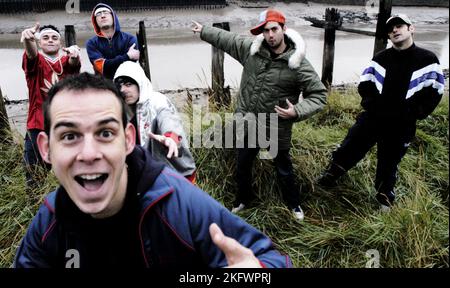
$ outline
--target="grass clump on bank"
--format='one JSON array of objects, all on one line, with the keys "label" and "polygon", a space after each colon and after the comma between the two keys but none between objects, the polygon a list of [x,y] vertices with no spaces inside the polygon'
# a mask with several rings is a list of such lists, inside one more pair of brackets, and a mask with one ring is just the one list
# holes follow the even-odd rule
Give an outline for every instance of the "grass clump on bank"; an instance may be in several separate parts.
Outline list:
[{"label": "grass clump on bank", "polygon": [[[345,136],[360,111],[359,98],[355,90],[347,90],[343,92],[335,91],[330,94],[327,107],[323,111],[309,119],[294,125],[291,154],[299,182],[303,186],[302,206],[305,212],[305,221],[301,223],[296,221],[282,201],[276,181],[276,176],[271,161],[256,159],[254,166],[254,187],[259,199],[248,209],[238,215],[271,237],[277,248],[291,257],[295,267],[365,267],[368,259],[365,252],[377,250],[380,267],[448,267],[449,242],[448,213],[449,176],[448,157],[449,145],[448,92],[432,115],[425,120],[418,122],[417,136],[399,166],[399,177],[396,188],[398,202],[389,214],[380,213],[375,196],[374,182],[376,163],[376,150],[372,149],[365,158],[340,181],[338,187],[326,190],[314,185],[314,181],[328,163],[330,154]],[[45,185],[29,195],[25,192],[25,179],[21,163],[23,146],[0,143],[0,267],[10,267],[20,241],[45,194],[55,188],[57,182],[51,173]],[[233,176],[235,167],[235,153],[233,149],[219,148],[191,148],[198,167],[198,185],[230,209],[236,188]],[[222,114],[229,111],[217,109]]]},{"label": "grass clump on bank", "polygon": [[[381,213],[375,197],[374,181],[376,166],[376,148],[372,149],[361,162],[340,180],[338,187],[326,190],[314,185],[315,180],[327,165],[331,153],[345,136],[360,111],[360,98],[354,88],[343,92],[335,91],[329,96],[327,108],[307,120],[294,125],[291,154],[298,179],[303,188],[302,206],[305,212],[305,222],[298,223],[283,203],[276,182],[276,173],[270,160],[256,160],[253,168],[254,188],[259,198],[252,207],[239,213],[241,217],[270,236],[279,249],[290,255],[296,267],[365,267],[368,260],[366,253],[374,249],[378,251],[380,258],[380,267],[448,267],[448,184],[449,180],[448,153],[448,93],[443,99],[436,111],[425,120],[418,122],[417,136],[399,167],[399,177],[396,188],[398,201],[394,209],[388,214]],[[231,149],[193,149],[199,172],[198,184],[227,207],[231,208],[236,188],[233,176],[235,165],[235,152]]]}]

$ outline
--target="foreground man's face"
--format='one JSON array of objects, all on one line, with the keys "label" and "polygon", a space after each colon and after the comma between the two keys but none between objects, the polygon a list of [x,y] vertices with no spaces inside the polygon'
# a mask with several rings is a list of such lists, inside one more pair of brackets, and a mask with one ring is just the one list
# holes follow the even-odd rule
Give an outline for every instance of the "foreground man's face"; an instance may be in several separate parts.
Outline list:
[{"label": "foreground man's face", "polygon": [[97,218],[108,217],[118,212],[122,206],[126,191],[127,179],[127,174],[125,161],[126,157],[134,148],[135,131],[133,126],[129,123],[124,131],[122,122],[120,102],[113,93],[107,90],[100,90],[88,89],[83,91],[71,91],[64,90],[56,94],[50,108],[51,129],[49,139],[41,135],[38,141],[41,152],[45,160],[52,164],[52,168],[61,185],[65,188],[73,202],[77,205],[80,210]]}]

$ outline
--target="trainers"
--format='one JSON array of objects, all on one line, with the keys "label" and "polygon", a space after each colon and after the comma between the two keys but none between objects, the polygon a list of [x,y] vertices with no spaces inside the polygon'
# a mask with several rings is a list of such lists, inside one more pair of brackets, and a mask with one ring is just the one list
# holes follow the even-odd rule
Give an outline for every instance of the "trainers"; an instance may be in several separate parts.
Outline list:
[{"label": "trainers", "polygon": [[236,207],[232,208],[231,212],[233,213],[237,213],[241,211],[245,208],[245,204],[241,203]]},{"label": "trainers", "polygon": [[324,174],[320,175],[316,181],[317,184],[322,187],[327,188],[332,188],[336,186],[337,186],[337,178],[333,177],[331,174],[327,173],[322,173]]},{"label": "trainers", "polygon": [[300,206],[299,204],[298,206],[293,209],[292,210],[294,214],[294,217],[300,221],[303,221],[304,219],[304,213],[301,207]]},{"label": "trainers", "polygon": [[328,166],[327,169],[323,172],[321,174],[316,181],[317,184],[325,188],[332,188],[338,185],[337,184],[338,179],[346,173],[346,170],[335,162],[331,162]]},{"label": "trainers", "polygon": [[394,191],[390,191],[386,193],[382,193],[380,192],[376,194],[376,198],[380,204],[386,206],[390,207],[394,203],[395,197],[395,193]]},{"label": "trainers", "polygon": [[389,206],[388,206],[381,204],[380,207],[380,211],[383,213],[389,213],[391,211],[391,207]]}]

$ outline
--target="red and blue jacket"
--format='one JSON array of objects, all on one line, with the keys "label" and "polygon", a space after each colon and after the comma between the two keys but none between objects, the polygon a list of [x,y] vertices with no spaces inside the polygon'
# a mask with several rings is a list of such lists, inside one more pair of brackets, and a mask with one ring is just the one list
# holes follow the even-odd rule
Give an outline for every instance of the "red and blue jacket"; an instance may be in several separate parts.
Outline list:
[{"label": "red and blue jacket", "polygon": [[[94,68],[96,74],[100,74],[109,79],[113,79],[115,72],[121,63],[132,60],[128,57],[127,53],[130,47],[134,44],[136,44],[135,49],[139,49],[137,38],[131,34],[121,31],[119,21],[117,15],[111,7],[108,4],[98,3],[92,11],[91,19],[96,35],[87,41],[86,46],[88,56]],[[104,36],[96,22],[94,11],[101,7],[105,7],[111,10],[113,15],[115,32],[111,40]]]},{"label": "red and blue jacket", "polygon": [[[262,265],[269,268],[292,266],[290,258],[281,254],[275,249],[271,240],[262,233],[231,212],[203,191],[188,181],[181,175],[153,159],[149,152],[137,145],[134,150],[127,158],[129,180],[128,191],[133,191],[138,201],[138,216],[135,223],[128,226],[137,229],[137,253],[142,266],[150,268],[214,268],[227,266],[225,255],[212,241],[209,232],[209,225],[215,221],[225,234],[235,239],[244,246],[251,249]],[[67,251],[79,251],[80,267],[93,267],[92,263],[87,263],[88,255],[84,255],[86,240],[78,234],[80,227],[75,227],[77,222],[70,218],[70,205],[64,204],[67,200],[74,206],[64,189],[61,187],[48,195],[31,224],[17,252],[14,267],[67,267]],[[135,188],[130,190],[130,185]],[[119,236],[121,231],[116,231]]]}]

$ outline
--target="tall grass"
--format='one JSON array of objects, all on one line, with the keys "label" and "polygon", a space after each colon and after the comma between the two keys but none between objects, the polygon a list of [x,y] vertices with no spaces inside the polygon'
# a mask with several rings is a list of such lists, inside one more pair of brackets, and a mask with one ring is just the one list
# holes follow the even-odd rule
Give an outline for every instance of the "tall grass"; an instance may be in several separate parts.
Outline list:
[{"label": "tall grass", "polygon": [[[295,267],[366,267],[366,251],[375,249],[380,253],[380,267],[448,267],[449,223],[448,205],[449,183],[448,151],[449,147],[448,92],[432,115],[418,124],[417,136],[399,167],[399,177],[396,188],[398,201],[390,213],[381,213],[375,199],[374,178],[376,163],[376,147],[340,181],[338,187],[326,190],[314,185],[315,180],[328,163],[330,154],[343,138],[360,110],[359,97],[355,90],[333,91],[329,97],[327,106],[322,112],[307,120],[294,125],[291,153],[299,182],[302,186],[302,204],[307,218],[301,223],[296,221],[281,199],[272,162],[268,160],[256,160],[254,167],[254,186],[258,199],[251,207],[239,213],[241,217],[271,237],[277,248],[291,257]],[[1,145],[0,154],[0,267],[10,267],[15,251],[43,196],[57,185],[54,177],[50,175],[45,186],[29,195],[25,194],[24,175],[21,165],[22,146]],[[235,196],[234,170],[235,166],[235,153],[232,149],[218,148],[194,148],[193,152],[198,168],[198,185],[230,209]],[[228,111],[210,105],[210,109],[223,113]]]}]

